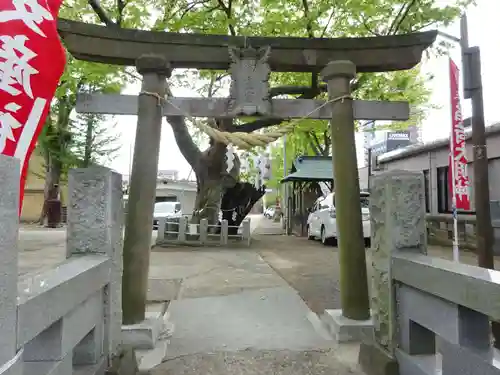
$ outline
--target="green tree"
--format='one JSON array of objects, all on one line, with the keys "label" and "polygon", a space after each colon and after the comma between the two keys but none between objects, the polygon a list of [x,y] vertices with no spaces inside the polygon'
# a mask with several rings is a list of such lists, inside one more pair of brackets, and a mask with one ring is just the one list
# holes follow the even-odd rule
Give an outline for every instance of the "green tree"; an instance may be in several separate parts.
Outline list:
[{"label": "green tree", "polygon": [[116,131],[116,124],[110,124],[103,115],[87,114],[78,114],[76,120],[71,123],[71,132],[73,136],[70,153],[75,157],[77,166],[84,168],[96,164],[105,164],[111,162],[116,156],[117,151],[120,149],[119,140],[119,132]]},{"label": "green tree", "polygon": [[[228,0],[154,0],[146,2],[142,0],[112,0],[88,0],[89,6],[85,7],[84,0],[76,0],[72,11],[80,13],[83,8],[84,19],[114,27],[129,27],[174,32],[191,32],[211,34],[319,37],[341,37],[391,35],[419,31],[426,28],[445,26],[457,18],[464,6],[470,4],[474,0],[455,0],[445,7],[435,0],[354,0],[350,1],[302,0],[262,0],[255,2]],[[214,208],[208,216],[214,220],[220,203],[221,192],[236,182],[238,178],[238,171],[234,170],[230,175],[225,172],[225,160],[226,146],[211,139],[207,150],[200,150],[188,128],[190,122],[178,117],[168,119],[173,129],[179,148],[196,173],[198,185],[197,209]],[[413,106],[413,114],[409,123],[419,123],[425,114],[423,107],[428,100],[429,93],[425,88],[425,80],[417,68],[407,71],[373,74],[359,74],[353,85],[354,96],[365,99],[408,100]],[[325,86],[319,83],[317,74],[274,73],[271,77],[273,96],[311,98],[324,96]],[[330,141],[326,121],[303,120],[289,139],[309,152],[324,154],[328,152]],[[249,132],[281,124],[284,119],[246,121],[206,120],[220,130]],[[199,77],[211,83],[214,72],[200,72]],[[397,125],[403,127],[408,124]]]},{"label": "green tree", "polygon": [[124,71],[119,68],[102,64],[93,64],[77,60],[68,55],[65,71],[61,79],[51,106],[50,113],[37,143],[45,160],[45,175],[44,202],[40,216],[40,223],[43,223],[47,213],[47,201],[59,196],[61,183],[69,168],[78,166],[76,157],[73,153],[74,142],[78,141],[78,132],[75,138],[74,110],[78,93],[90,86],[101,92],[118,92],[125,81]]}]

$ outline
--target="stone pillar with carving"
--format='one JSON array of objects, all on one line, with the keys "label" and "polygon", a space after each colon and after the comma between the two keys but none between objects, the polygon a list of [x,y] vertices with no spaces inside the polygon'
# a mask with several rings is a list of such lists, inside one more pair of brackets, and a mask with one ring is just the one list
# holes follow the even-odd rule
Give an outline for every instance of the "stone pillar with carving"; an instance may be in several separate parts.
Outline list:
[{"label": "stone pillar with carving", "polygon": [[395,252],[409,251],[426,254],[426,240],[424,178],[423,173],[395,170],[382,173],[372,177],[370,197],[371,232],[372,244],[370,252],[371,264],[371,305],[373,324],[373,333],[367,337],[360,347],[359,361],[364,371],[369,375],[398,374],[398,367],[394,357],[397,340],[395,309],[395,293],[390,272],[391,258]]},{"label": "stone pillar with carving", "polygon": [[67,241],[67,257],[96,253],[108,256],[111,261],[111,273],[110,283],[105,290],[104,301],[104,327],[97,327],[75,348],[73,356],[73,363],[77,362],[80,355],[86,358],[98,347],[100,338],[98,330],[103,328],[104,346],[104,353],[112,358],[119,354],[119,350],[122,343],[121,334],[122,313],[123,229],[123,219],[124,213],[122,183],[122,176],[105,167],[92,167],[90,168],[74,169],[69,171],[69,195]]},{"label": "stone pillar with carving", "polygon": [[18,159],[0,154],[0,187],[1,191],[0,198],[0,374],[19,375],[23,374],[22,349],[17,352],[17,307],[18,285],[18,244],[19,222],[19,186],[20,164]]},{"label": "stone pillar with carving", "polygon": [[163,98],[166,92],[166,78],[170,77],[171,71],[169,63],[163,56],[155,55],[143,55],[137,60],[136,65],[138,71],[143,77],[141,92],[138,99],[138,118],[129,194],[128,209],[124,242],[123,272],[123,323],[127,325],[139,323],[145,319],[145,311],[153,221],[153,216],[155,197],[161,134]]}]

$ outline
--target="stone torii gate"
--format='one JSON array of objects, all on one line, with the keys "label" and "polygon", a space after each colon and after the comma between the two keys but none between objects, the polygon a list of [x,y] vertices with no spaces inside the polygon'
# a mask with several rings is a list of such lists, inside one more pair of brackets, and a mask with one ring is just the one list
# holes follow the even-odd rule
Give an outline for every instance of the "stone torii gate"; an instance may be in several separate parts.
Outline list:
[{"label": "stone torii gate", "polygon": [[[144,320],[149,254],[143,251],[150,246],[152,220],[162,116],[218,117],[257,116],[268,118],[311,118],[331,120],[332,140],[335,180],[345,182],[336,186],[337,212],[340,242],[342,316],[361,322],[370,318],[364,246],[361,224],[361,214],[354,134],[354,120],[406,120],[409,116],[408,104],[350,100],[350,82],[358,72],[376,72],[409,69],[419,62],[423,51],[435,40],[436,31],[400,36],[329,39],[239,37],[167,33],[109,28],[61,19],[58,28],[66,46],[74,57],[90,61],[135,66],[143,78],[140,97],[116,95],[86,95],[80,98],[76,108],[79,112],[110,114],[138,115],[138,121],[130,189],[130,202],[141,202],[140,205],[130,205],[127,217],[124,250],[124,293],[129,299],[123,301],[124,324],[134,324]],[[204,99],[194,98],[164,98],[169,91],[166,82],[173,68],[229,69],[232,75],[231,98]],[[269,99],[268,78],[270,71],[320,73],[328,88],[329,101],[298,99]]]}]

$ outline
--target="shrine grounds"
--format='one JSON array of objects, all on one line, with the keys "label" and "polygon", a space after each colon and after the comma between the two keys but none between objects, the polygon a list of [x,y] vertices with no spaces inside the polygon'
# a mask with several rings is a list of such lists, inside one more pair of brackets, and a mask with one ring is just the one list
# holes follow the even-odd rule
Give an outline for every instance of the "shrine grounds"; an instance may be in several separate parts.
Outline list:
[{"label": "shrine grounds", "polygon": [[[252,216],[253,238],[250,249],[226,250],[219,248],[153,248],[151,255],[148,298],[150,304],[167,301],[173,331],[163,363],[150,373],[157,375],[168,374],[174,375],[203,373],[220,375],[273,373],[280,374],[307,374],[314,369],[314,374],[362,374],[357,365],[358,344],[335,344],[321,323],[320,318],[325,309],[340,309],[338,249],[302,238],[282,235],[281,225],[259,216]],[[27,226],[20,231],[19,275],[21,279],[54,267],[65,259],[65,229],[51,230]],[[451,259],[451,249],[430,247],[430,255]],[[475,264],[474,254],[461,252],[461,261]]]}]

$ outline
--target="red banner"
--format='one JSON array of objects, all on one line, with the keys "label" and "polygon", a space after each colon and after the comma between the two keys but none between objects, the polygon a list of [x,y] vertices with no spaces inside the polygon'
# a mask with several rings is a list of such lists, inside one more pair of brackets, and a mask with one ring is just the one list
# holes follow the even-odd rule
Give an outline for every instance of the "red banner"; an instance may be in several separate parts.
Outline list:
[{"label": "red banner", "polygon": [[0,0],[0,153],[20,159],[22,169],[20,179],[20,207],[22,207],[25,180],[28,170],[29,160],[50,108],[50,104],[65,66],[65,53],[57,31],[57,17],[62,0]]},{"label": "red banner", "polygon": [[450,191],[454,200],[456,210],[470,210],[470,198],[469,189],[470,183],[467,171],[466,147],[464,127],[463,123],[459,92],[459,69],[450,57],[449,63],[450,75],[451,104],[452,127],[450,137],[450,156],[449,171]]}]

